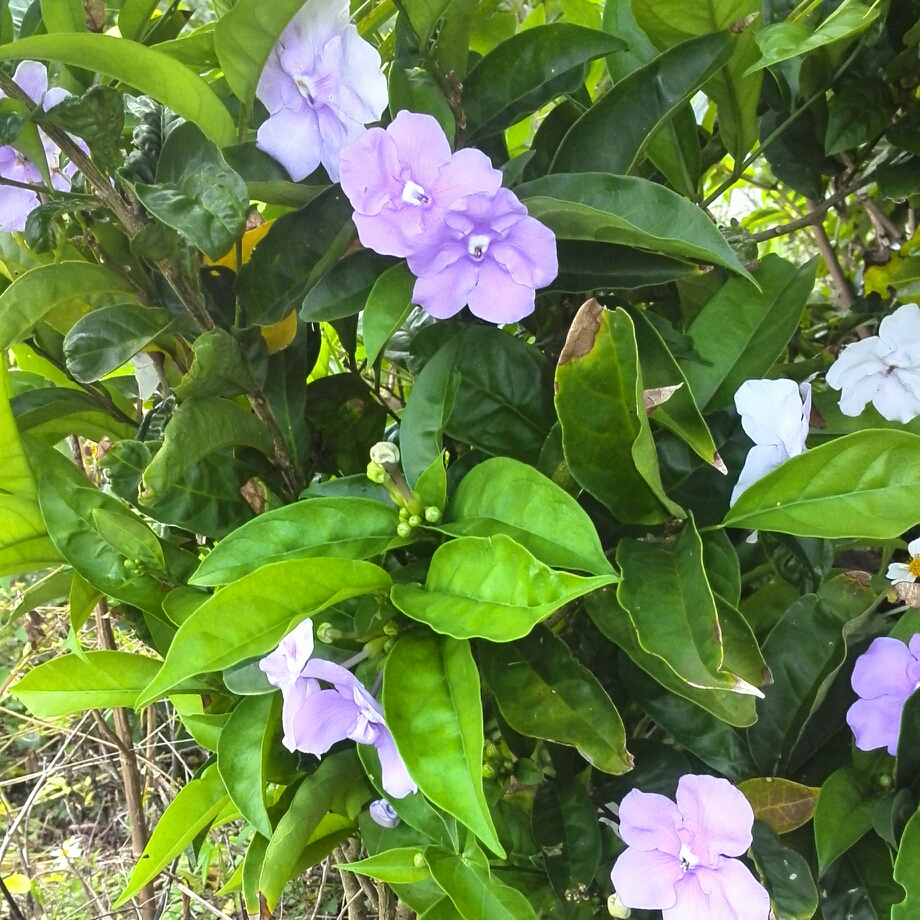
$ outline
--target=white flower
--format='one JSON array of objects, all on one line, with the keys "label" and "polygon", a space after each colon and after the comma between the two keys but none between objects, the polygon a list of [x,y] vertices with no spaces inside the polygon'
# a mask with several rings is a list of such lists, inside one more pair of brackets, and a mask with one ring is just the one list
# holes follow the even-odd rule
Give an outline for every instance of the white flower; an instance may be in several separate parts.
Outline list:
[{"label": "white flower", "polygon": [[54,867],[59,870],[63,870],[68,868],[71,861],[80,858],[83,854],[80,836],[74,835],[67,839],[60,848],[51,849],[51,855],[55,857],[54,863]]},{"label": "white flower", "polygon": [[920,414],[920,307],[916,304],[906,304],[881,321],[878,334],[853,344],[844,349],[827,374],[827,383],[833,388],[841,391],[840,408],[843,415],[858,417],[870,401],[885,419],[906,424]]},{"label": "white flower", "polygon": [[731,496],[731,504],[735,503],[742,492],[788,459],[803,453],[808,432],[811,407],[811,387],[807,382],[799,386],[793,380],[748,380],[735,393],[735,405],[741,417],[743,428],[755,445],[749,452],[740,476]]},{"label": "white flower", "polygon": [[893,563],[889,565],[886,576],[892,584],[917,582],[920,577],[920,537],[908,543],[908,551],[910,558],[909,563]]}]

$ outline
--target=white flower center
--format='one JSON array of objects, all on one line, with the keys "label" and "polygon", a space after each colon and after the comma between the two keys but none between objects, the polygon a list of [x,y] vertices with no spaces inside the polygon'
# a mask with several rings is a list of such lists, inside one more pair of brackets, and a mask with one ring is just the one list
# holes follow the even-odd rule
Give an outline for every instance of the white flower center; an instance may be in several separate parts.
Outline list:
[{"label": "white flower center", "polygon": [[420,207],[429,203],[430,199],[425,190],[422,186],[408,179],[405,184],[401,196],[402,201],[413,206]]},{"label": "white flower center", "polygon": [[700,861],[698,857],[692,852],[687,844],[682,844],[679,853],[679,857],[683,871],[688,871],[696,867]]},{"label": "white flower center", "polygon": [[312,105],[314,102],[314,90],[306,75],[301,75],[295,78],[295,83],[301,95]]},{"label": "white flower center", "polygon": [[490,240],[488,236],[483,234],[473,234],[468,241],[468,252],[475,260],[481,260],[484,254],[488,251]]}]

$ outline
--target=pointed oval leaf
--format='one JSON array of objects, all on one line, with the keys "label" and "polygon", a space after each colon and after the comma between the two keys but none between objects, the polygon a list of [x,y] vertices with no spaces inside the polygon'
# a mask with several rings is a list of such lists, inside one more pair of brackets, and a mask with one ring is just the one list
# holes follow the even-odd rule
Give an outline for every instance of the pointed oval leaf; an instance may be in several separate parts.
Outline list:
[{"label": "pointed oval leaf", "polygon": [[762,777],[744,781],[737,786],[748,800],[754,811],[755,817],[771,827],[778,834],[784,834],[804,825],[812,818],[819,798],[820,789],[803,785],[781,777]]}]

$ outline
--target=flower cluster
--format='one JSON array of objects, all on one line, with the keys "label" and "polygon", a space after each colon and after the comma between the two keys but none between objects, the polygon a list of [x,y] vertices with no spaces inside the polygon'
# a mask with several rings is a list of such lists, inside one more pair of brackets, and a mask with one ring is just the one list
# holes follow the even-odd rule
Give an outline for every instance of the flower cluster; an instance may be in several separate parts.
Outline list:
[{"label": "flower cluster", "polygon": [[[47,68],[44,64],[34,61],[22,61],[15,71],[14,82],[45,112],[72,94],[60,87],[49,88]],[[0,189],[0,231],[24,231],[28,214],[41,204],[39,193],[30,189],[3,185]],[[35,162],[12,146],[0,146],[0,177],[27,185],[42,186],[46,184],[41,170]],[[56,191],[71,191],[71,181],[77,168],[71,163],[63,164],[61,149],[39,128],[39,134],[44,150],[52,186]],[[73,140],[88,154],[88,148],[82,140]],[[5,97],[0,91],[0,99]]]},{"label": "flower cluster", "polygon": [[[378,703],[362,683],[345,667],[313,657],[314,645],[312,620],[306,619],[291,631],[274,651],[261,660],[260,667],[271,684],[281,690],[283,697],[282,719],[283,743],[288,749],[320,756],[338,742],[348,739],[376,747],[380,759],[383,789],[392,797],[401,798],[418,790],[397,750]],[[321,682],[331,685],[330,689],[322,689]]]},{"label": "flower cluster", "polygon": [[745,796],[724,779],[703,775],[685,775],[680,778],[675,802],[663,795],[632,790],[623,799],[619,807],[620,834],[627,846],[614,865],[610,876],[621,904],[631,909],[662,910],[663,920],[767,920],[771,913],[769,894],[738,858],[747,852],[752,843],[753,811]]},{"label": "flower cluster", "polygon": [[892,637],[879,637],[874,640],[867,651],[857,659],[850,683],[859,698],[848,710],[847,721],[854,734],[859,749],[868,751],[885,747],[890,755],[896,754],[900,728],[901,715],[906,701],[920,686],[920,633],[913,636],[908,644]]},{"label": "flower cluster", "polygon": [[444,131],[432,116],[401,111],[387,129],[373,128],[342,152],[340,164],[341,185],[355,210],[354,218],[362,244],[382,254],[405,257],[416,279],[412,300],[438,319],[449,318],[468,305],[475,315],[494,323],[514,323],[534,311],[535,290],[552,282],[558,271],[555,237],[547,227],[528,215],[526,208],[510,190],[501,187],[502,176],[483,152],[464,148],[452,154]]}]

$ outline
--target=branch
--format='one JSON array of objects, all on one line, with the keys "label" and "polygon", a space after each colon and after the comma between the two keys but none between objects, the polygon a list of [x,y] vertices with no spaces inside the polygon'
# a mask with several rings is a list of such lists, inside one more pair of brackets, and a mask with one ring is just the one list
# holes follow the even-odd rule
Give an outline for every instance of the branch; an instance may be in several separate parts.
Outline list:
[{"label": "branch", "polygon": [[[842,308],[847,312],[851,309],[854,299],[853,292],[839,261],[822,222],[818,221],[814,225],[812,229],[816,244],[824,260],[830,274]],[[809,199],[808,204],[813,213],[817,205]]]}]

